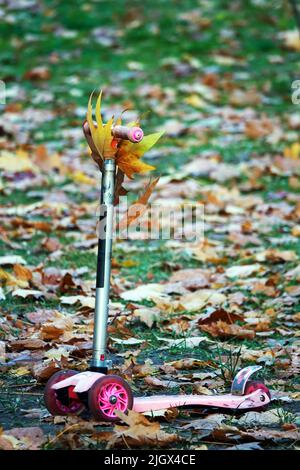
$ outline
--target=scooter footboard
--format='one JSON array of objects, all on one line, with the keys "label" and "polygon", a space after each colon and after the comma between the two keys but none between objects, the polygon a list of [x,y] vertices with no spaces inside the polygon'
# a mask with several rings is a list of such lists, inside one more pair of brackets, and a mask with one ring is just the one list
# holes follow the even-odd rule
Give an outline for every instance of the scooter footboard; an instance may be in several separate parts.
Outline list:
[{"label": "scooter footboard", "polygon": [[134,399],[133,410],[139,412],[157,411],[164,409],[186,406],[205,406],[229,409],[248,409],[259,408],[266,405],[270,402],[270,398],[263,390],[257,390],[248,395],[240,396],[229,394],[217,396],[218,395],[160,395],[145,397],[135,397]]}]

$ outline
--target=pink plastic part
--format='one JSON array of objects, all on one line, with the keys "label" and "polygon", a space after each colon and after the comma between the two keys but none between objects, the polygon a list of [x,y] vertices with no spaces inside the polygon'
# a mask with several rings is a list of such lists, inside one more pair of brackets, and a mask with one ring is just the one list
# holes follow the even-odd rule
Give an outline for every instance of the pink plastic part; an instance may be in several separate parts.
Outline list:
[{"label": "pink plastic part", "polygon": [[137,143],[141,141],[143,139],[144,135],[142,129],[138,127],[134,127],[132,128],[131,128],[128,135],[129,135],[129,140],[130,140],[135,143]]},{"label": "pink plastic part", "polygon": [[[64,413],[67,414],[73,414],[77,412],[82,406],[82,403],[73,399],[70,404],[69,406],[64,405],[59,399],[60,398],[56,397],[55,402],[56,402],[56,406]],[[51,387],[54,388],[54,387],[55,386]]]},{"label": "pink plastic part", "polygon": [[77,393],[87,392],[92,386],[96,380],[97,380],[105,374],[95,372],[91,372],[87,371],[88,372],[83,372],[72,376],[53,385],[52,388],[56,390],[66,387],[74,386],[73,391]]},{"label": "pink plastic part", "polygon": [[[115,411],[118,410],[125,412],[128,406],[128,397],[126,389],[120,384],[113,382],[105,385],[101,388],[98,398],[99,408],[105,416],[109,417],[107,418],[115,417]],[[115,402],[110,401],[114,397]]]},{"label": "pink plastic part", "polygon": [[263,390],[257,390],[249,395],[239,396],[230,394],[224,395],[163,395],[144,397],[138,397],[134,399],[133,410],[138,412],[155,411],[165,409],[191,405],[205,406],[234,409],[245,409],[258,408],[266,405],[270,402],[270,398]]},{"label": "pink plastic part", "polygon": [[115,125],[112,129],[112,135],[117,138],[131,141],[132,143],[136,143],[140,142],[143,138],[144,134],[141,128],[137,127],[116,126]]}]

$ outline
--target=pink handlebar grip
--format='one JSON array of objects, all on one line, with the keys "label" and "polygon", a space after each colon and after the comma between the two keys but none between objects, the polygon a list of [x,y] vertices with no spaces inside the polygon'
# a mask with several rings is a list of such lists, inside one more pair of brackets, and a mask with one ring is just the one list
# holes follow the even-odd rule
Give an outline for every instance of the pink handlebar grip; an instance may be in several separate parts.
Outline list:
[{"label": "pink handlebar grip", "polygon": [[120,126],[114,126],[112,129],[112,134],[114,137],[122,139],[131,141],[132,143],[136,143],[140,142],[143,138],[144,134],[142,129],[138,127],[130,127],[122,126],[118,125]]}]

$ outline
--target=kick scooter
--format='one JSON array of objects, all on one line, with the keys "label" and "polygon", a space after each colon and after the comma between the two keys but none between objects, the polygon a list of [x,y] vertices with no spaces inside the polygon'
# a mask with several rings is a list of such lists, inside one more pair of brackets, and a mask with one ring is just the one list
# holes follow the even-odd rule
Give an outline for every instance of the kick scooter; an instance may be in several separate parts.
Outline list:
[{"label": "kick scooter", "polygon": [[[170,408],[188,406],[214,407],[233,410],[244,410],[264,408],[271,401],[271,395],[267,387],[261,382],[250,381],[250,376],[262,366],[251,366],[244,368],[238,372],[233,381],[230,394],[212,395],[158,395],[142,397],[134,397],[129,385],[122,377],[108,373],[112,366],[112,362],[106,358],[107,340],[107,329],[112,247],[113,221],[115,190],[116,164],[113,157],[103,160],[101,195],[101,205],[105,213],[100,215],[100,220],[106,219],[106,231],[99,237],[98,250],[93,346],[92,359],[89,370],[84,372],[79,372],[72,370],[62,370],[55,373],[47,382],[44,395],[45,404],[49,412],[53,415],[78,415],[88,408],[95,420],[112,422],[120,420],[115,412],[119,410],[124,413],[131,409],[140,412],[148,412]],[[143,138],[143,130],[137,127],[115,126],[112,130],[113,136],[118,139],[128,140],[134,143],[140,142]]]}]

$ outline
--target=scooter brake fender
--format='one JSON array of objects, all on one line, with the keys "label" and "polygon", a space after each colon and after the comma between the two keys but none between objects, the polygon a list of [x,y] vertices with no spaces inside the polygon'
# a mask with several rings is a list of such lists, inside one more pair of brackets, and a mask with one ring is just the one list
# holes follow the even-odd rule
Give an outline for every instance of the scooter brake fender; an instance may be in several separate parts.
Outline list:
[{"label": "scooter brake fender", "polygon": [[252,375],[253,374],[262,368],[262,366],[256,366],[249,366],[244,368],[240,370],[234,378],[231,388],[231,394],[234,395],[244,395],[246,385],[249,379]]}]

